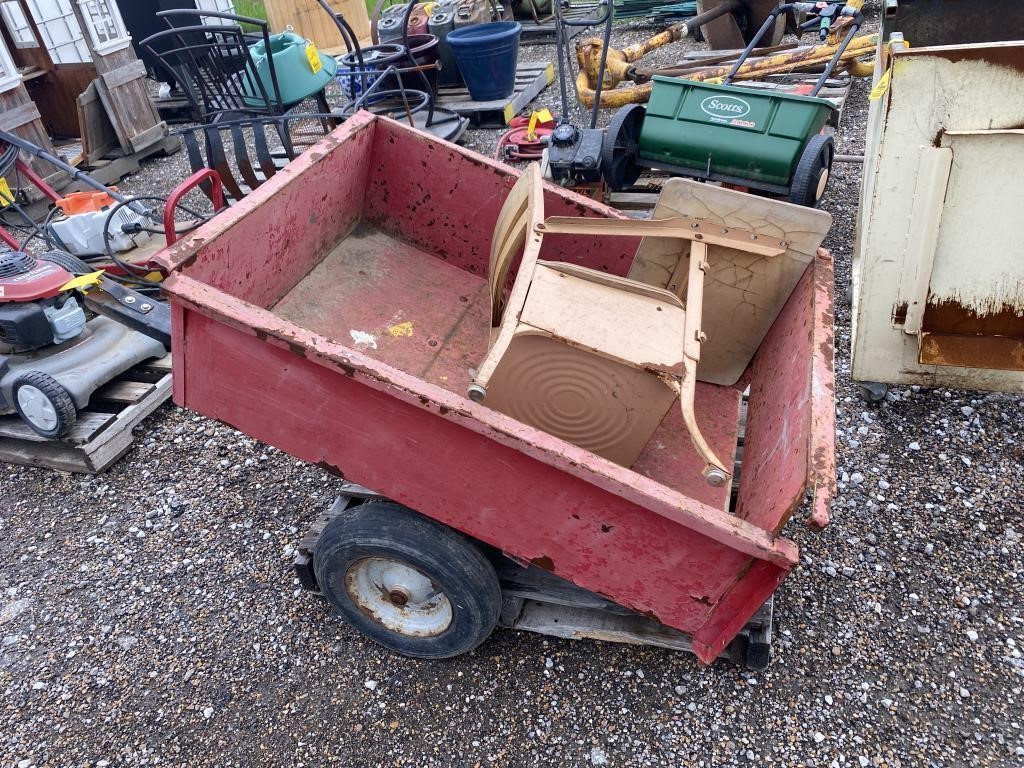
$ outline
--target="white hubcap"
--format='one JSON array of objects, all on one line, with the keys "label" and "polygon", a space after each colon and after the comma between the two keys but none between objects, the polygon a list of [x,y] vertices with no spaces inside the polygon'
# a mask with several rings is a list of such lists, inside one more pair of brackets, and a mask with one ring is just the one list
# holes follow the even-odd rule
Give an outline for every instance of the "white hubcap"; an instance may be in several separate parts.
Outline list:
[{"label": "white hubcap", "polygon": [[818,201],[824,196],[825,191],[829,178],[829,171],[827,168],[823,170],[819,179],[815,194],[815,200]]},{"label": "white hubcap", "polygon": [[441,634],[450,626],[453,616],[452,606],[447,596],[421,571],[399,560],[381,557],[371,557],[359,560],[350,567],[345,576],[345,586],[349,595],[359,608],[387,629],[407,636],[432,637]]},{"label": "white hubcap", "polygon": [[33,425],[45,431],[49,431],[55,428],[58,420],[56,410],[47,396],[35,386],[26,384],[19,388],[17,397],[21,412]]}]

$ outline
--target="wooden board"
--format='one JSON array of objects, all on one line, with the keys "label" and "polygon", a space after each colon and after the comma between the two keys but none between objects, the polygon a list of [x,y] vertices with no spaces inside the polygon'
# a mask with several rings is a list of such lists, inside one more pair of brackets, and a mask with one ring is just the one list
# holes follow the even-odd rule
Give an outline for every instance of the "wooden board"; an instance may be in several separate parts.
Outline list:
[{"label": "wooden board", "polygon": [[[93,179],[103,184],[110,185],[130,174],[137,172],[140,167],[140,161],[148,157],[158,154],[165,156],[178,152],[181,148],[181,139],[177,136],[166,136],[163,140],[150,146],[143,150],[126,156],[122,154],[120,148],[115,148],[105,159],[83,162],[83,169],[88,171]],[[68,191],[74,191],[87,188],[78,181],[68,187]]]},{"label": "wooden board", "polygon": [[[147,89],[145,67],[135,54],[130,44],[114,50],[97,50],[94,46],[90,34],[85,36],[97,74],[95,83],[98,96],[116,133],[122,152],[127,155],[143,151],[165,139],[168,133],[166,123],[162,122]],[[88,28],[81,8],[76,4],[72,4],[72,9],[82,30]]]},{"label": "wooden board", "polygon": [[[661,219],[684,216],[727,227],[753,231],[759,235],[783,239],[789,243],[787,253],[773,257],[765,257],[721,246],[709,245],[708,259],[711,266],[705,277],[702,327],[708,339],[702,346],[697,379],[723,385],[731,385],[739,379],[815,254],[831,225],[832,217],[828,212],[675,177],[666,182],[652,218]],[[659,287],[666,287],[675,274],[681,260],[689,258],[689,242],[646,237],[637,252],[628,277]],[[685,279],[679,289],[685,290]]]},{"label": "wooden board", "polygon": [[162,122],[144,84],[145,70],[136,58],[131,63],[102,74],[94,81],[100,99],[115,130],[120,145],[125,154],[140,152],[166,137],[168,132],[166,124]]},{"label": "wooden board", "polygon": [[106,157],[119,146],[118,136],[101,101],[95,82],[91,82],[78,98],[79,133],[83,144],[82,152],[87,163],[96,162]]},{"label": "wooden board", "polygon": [[0,416],[0,461],[81,473],[97,473],[106,470],[129,450],[134,440],[133,429],[170,397],[172,381],[171,372],[171,356],[145,362],[131,369],[96,391],[90,399],[90,406],[80,411],[76,423],[68,435],[59,440],[48,440],[39,436],[24,424],[17,415]]},{"label": "wooden board", "polygon": [[[55,154],[51,140],[42,122],[41,116],[23,83],[0,94],[0,129],[9,131]],[[58,186],[67,182],[67,175],[61,171],[55,172],[50,164],[38,158],[29,158],[30,166],[53,186]],[[27,195],[30,203],[43,199],[42,193],[32,185],[26,184],[23,188]],[[17,188],[13,172],[7,179],[11,189]]]},{"label": "wooden board", "polygon": [[[315,0],[265,0],[265,7],[272,32],[283,32],[288,25],[293,27],[295,32],[312,41],[320,48],[333,48],[342,44],[342,39],[335,23]],[[370,35],[369,17],[365,3],[361,0],[328,0],[329,5],[337,12],[341,13],[360,40],[369,39]]]},{"label": "wooden board", "polygon": [[513,95],[504,99],[488,101],[474,101],[464,86],[442,87],[438,89],[437,105],[451,110],[469,118],[474,127],[487,128],[504,128],[516,115],[527,107],[554,79],[554,69],[552,63],[542,64],[519,62],[517,66],[515,89]]}]

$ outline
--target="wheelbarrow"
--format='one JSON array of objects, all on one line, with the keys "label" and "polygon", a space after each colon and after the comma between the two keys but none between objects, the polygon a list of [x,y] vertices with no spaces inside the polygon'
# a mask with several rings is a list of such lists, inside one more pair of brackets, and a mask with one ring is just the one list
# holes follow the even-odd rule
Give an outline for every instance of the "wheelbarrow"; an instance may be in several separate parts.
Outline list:
[{"label": "wheelbarrow", "polygon": [[[635,103],[621,108],[612,119],[602,144],[602,171],[611,189],[622,190],[634,184],[645,168],[657,168],[668,173],[737,186],[789,200],[800,205],[817,206],[824,195],[834,155],[834,140],[821,132],[836,108],[831,101],[817,97],[861,24],[861,12],[853,7],[807,2],[782,4],[773,10],[720,84],[656,76],[647,107]],[[808,96],[734,86],[731,81],[779,15],[791,10],[816,14],[807,24],[817,25],[826,38],[836,17],[850,18],[846,34]]]},{"label": "wheelbarrow", "polygon": [[[409,657],[438,658],[466,652],[484,641],[497,624],[569,636],[641,642],[691,650],[707,664],[724,655],[757,667],[767,663],[772,593],[798,562],[797,546],[780,531],[808,498],[810,524],[824,527],[834,483],[831,257],[817,247],[831,220],[824,212],[676,178],[662,197],[655,221],[633,223],[612,209],[394,121],[359,112],[255,191],[160,256],[172,275],[164,282],[174,311],[175,401],[344,478],[340,497],[298,546],[297,569],[303,584],[322,593],[346,620],[377,642]],[[687,325],[701,354],[690,407],[703,439],[728,470],[727,482],[715,481],[678,406],[640,424],[609,405],[604,419],[588,405],[616,388],[677,385],[687,368],[672,348],[664,359],[644,359],[639,350],[658,350],[649,339],[616,337],[619,369],[576,354],[606,346],[591,339],[586,349],[535,313],[542,284],[572,281],[652,318],[680,322],[689,279],[704,283],[703,326]],[[519,396],[522,412],[507,400],[524,361],[535,366],[531,399]],[[626,454],[613,454],[601,435],[637,434],[650,432]],[[529,352],[532,334],[553,343],[551,365]],[[565,309],[564,303],[540,301],[540,309]],[[707,274],[690,273],[691,256]],[[692,300],[684,312],[701,317]]]}]

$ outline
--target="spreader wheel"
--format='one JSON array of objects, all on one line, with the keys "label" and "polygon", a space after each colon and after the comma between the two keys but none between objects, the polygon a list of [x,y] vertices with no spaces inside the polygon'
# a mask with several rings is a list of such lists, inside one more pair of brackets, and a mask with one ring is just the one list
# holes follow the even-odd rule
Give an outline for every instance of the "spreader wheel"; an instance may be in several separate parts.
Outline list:
[{"label": "spreader wheel", "polygon": [[632,104],[623,107],[616,112],[606,130],[602,145],[601,156],[602,174],[610,188],[617,191],[629,188],[635,183],[643,170],[636,162],[639,151],[639,139],[645,113],[644,106]]},{"label": "spreader wheel", "polygon": [[789,198],[790,202],[809,207],[817,207],[824,196],[831,170],[834,153],[834,141],[831,135],[815,134],[807,144],[802,152],[792,179]]},{"label": "spreader wheel", "polygon": [[20,376],[11,388],[15,407],[20,417],[31,429],[44,438],[54,439],[65,435],[75,423],[77,415],[76,407],[66,389],[48,374],[36,370]]},{"label": "spreader wheel", "polygon": [[501,607],[501,593],[494,567],[474,544],[452,529],[391,501],[375,500],[356,506],[330,522],[319,537],[313,559],[317,583],[330,604],[346,621],[374,641],[400,654],[420,658],[447,658],[472,650],[489,636],[498,621]]}]

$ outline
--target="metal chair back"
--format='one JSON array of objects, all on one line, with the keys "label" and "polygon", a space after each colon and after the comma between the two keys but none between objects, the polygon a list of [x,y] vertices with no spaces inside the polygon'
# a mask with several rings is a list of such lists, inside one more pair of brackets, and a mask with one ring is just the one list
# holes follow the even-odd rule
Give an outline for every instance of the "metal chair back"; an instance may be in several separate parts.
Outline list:
[{"label": "metal chair back", "polygon": [[[270,51],[269,27],[265,21],[233,14],[176,9],[156,13],[168,23],[168,29],[146,38],[138,44],[177,80],[190,100],[201,111],[203,122],[212,122],[228,116],[249,115],[282,115],[287,110],[281,98],[273,57],[268,58],[269,83],[259,76],[249,45],[260,38]],[[242,24],[255,26],[258,32],[252,36],[243,31]],[[198,23],[178,25],[179,21]]]}]

